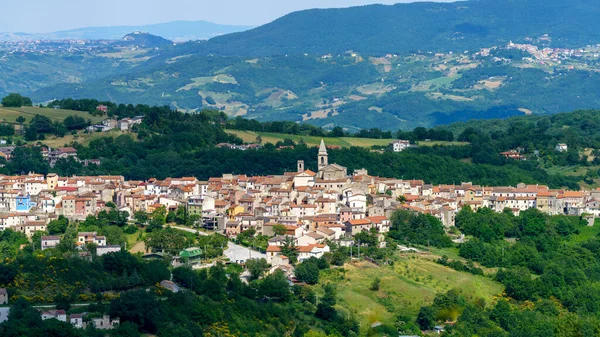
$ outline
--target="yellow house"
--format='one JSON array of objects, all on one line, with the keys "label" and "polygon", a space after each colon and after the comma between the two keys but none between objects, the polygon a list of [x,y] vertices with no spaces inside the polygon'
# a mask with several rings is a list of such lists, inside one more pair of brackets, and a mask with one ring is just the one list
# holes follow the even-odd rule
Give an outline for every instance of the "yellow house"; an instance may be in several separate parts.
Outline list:
[{"label": "yellow house", "polygon": [[233,205],[227,210],[227,214],[230,220],[233,220],[235,217],[237,215],[244,212],[245,211],[244,207],[243,207],[239,205]]},{"label": "yellow house", "polygon": [[46,182],[47,180],[48,189],[53,190],[55,190],[58,185],[58,175],[55,173],[50,173],[47,175]]}]

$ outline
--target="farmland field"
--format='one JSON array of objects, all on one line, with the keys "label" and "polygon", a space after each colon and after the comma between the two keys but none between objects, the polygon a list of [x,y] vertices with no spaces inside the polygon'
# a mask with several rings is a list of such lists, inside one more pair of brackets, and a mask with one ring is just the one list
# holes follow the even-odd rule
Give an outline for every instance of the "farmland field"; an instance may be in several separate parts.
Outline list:
[{"label": "farmland field", "polygon": [[309,146],[319,146],[321,139],[325,141],[327,145],[345,147],[357,146],[358,147],[386,146],[395,139],[372,139],[362,138],[346,137],[334,138],[285,134],[262,132],[227,130],[228,133],[233,134],[241,138],[245,142],[254,142],[260,134],[263,143],[270,143],[274,144],[285,139],[290,139],[296,142],[303,141]]},{"label": "farmland field", "polygon": [[[59,147],[66,146],[74,142],[80,143],[85,146],[89,145],[92,140],[104,137],[111,137],[115,138],[126,133],[117,130],[113,130],[108,132],[101,132],[83,133],[81,132],[76,135],[68,134],[63,137],[58,138],[53,136],[49,136],[45,140],[41,141],[44,144],[51,147]],[[136,140],[136,134],[132,133],[128,134]]]},{"label": "farmland field", "polygon": [[[233,130],[226,130],[227,133],[233,134],[239,137],[245,142],[251,143],[256,141],[257,136],[261,136],[263,143],[269,143],[274,144],[285,139],[290,139],[296,142],[303,141],[309,146],[319,146],[321,139],[323,139],[327,145],[333,146],[348,147],[356,146],[358,147],[386,146],[397,139],[375,139],[352,137],[322,137],[284,134],[264,132],[243,131]],[[466,145],[469,143],[461,142],[425,141],[422,141],[418,144],[422,146],[449,145]]]},{"label": "farmland field", "polygon": [[93,116],[87,112],[68,110],[54,109],[34,107],[8,108],[0,107],[0,120],[11,123],[16,123],[16,119],[20,116],[24,117],[29,121],[37,114],[45,116],[54,121],[63,121],[67,116],[73,115],[88,119],[94,122],[98,122],[102,120],[103,116]]}]

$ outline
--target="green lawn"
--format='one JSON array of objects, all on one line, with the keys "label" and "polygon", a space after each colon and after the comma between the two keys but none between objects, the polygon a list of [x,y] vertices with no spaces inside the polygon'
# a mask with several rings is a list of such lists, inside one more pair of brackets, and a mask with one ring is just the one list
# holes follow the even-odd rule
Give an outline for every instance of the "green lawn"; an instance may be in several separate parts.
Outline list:
[{"label": "green lawn", "polygon": [[[360,319],[361,327],[361,335],[366,335],[371,325],[376,322],[387,324],[393,324],[398,315],[416,316],[421,306],[431,304],[436,294],[455,288],[463,292],[466,297],[471,299],[484,298],[489,304],[495,295],[501,294],[503,290],[502,285],[487,278],[453,270],[428,260],[416,258],[400,258],[393,267],[379,267],[373,264],[366,262],[345,265],[343,275],[337,268],[322,273],[320,283],[332,282],[337,285],[338,297],[338,309],[351,313]],[[369,289],[372,281],[376,276],[381,279],[380,291],[373,291]]]},{"label": "green lawn", "polygon": [[11,123],[15,123],[17,117],[22,116],[27,119],[26,123],[32,119],[37,114],[45,116],[54,121],[63,121],[67,116],[74,115],[82,117],[95,123],[105,119],[101,116],[93,116],[87,112],[68,110],[54,109],[34,107],[8,108],[0,107],[0,119]]}]

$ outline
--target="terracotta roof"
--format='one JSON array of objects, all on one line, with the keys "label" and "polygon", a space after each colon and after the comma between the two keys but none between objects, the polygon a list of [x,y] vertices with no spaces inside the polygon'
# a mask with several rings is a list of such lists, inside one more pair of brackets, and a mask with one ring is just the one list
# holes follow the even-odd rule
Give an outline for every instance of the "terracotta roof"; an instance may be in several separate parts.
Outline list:
[{"label": "terracotta roof", "polygon": [[371,221],[367,219],[354,219],[356,220],[351,220],[347,222],[351,224],[352,225],[366,225],[371,224]]},{"label": "terracotta roof", "polygon": [[374,223],[379,223],[388,220],[388,218],[384,216],[371,216],[373,217],[369,217],[365,218],[367,219]]}]

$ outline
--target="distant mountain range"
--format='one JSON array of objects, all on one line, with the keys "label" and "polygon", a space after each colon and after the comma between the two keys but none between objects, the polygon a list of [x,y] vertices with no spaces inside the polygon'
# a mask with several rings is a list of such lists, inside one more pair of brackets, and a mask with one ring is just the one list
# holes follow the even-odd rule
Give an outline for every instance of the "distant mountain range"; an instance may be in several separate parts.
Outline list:
[{"label": "distant mountain range", "polygon": [[[124,103],[167,105],[191,112],[205,108],[220,109],[229,115],[266,120],[290,120],[307,122],[328,128],[339,125],[351,130],[375,127],[392,130],[444,124],[460,121],[528,114],[545,114],[600,107],[600,47],[600,5],[597,0],[480,0],[449,3],[424,2],[389,6],[376,5],[339,9],[317,9],[292,13],[261,27],[216,37],[209,40],[180,43],[174,46],[158,36],[129,34],[123,41],[122,36],[134,30],[146,31],[173,40],[175,35],[142,27],[128,27],[125,34],[114,36],[120,41],[107,44],[103,52],[88,53],[85,49],[59,56],[51,53],[38,54],[17,52],[0,55],[0,93],[19,92],[30,95],[37,102],[60,98],[94,98]],[[524,49],[509,48],[509,41],[532,44]],[[558,51],[553,48],[574,48]]]},{"label": "distant mountain range", "polygon": [[165,23],[136,26],[123,26],[91,27],[48,33],[33,34],[27,33],[0,33],[0,41],[21,41],[44,40],[66,40],[71,39],[94,40],[118,40],[127,34],[136,31],[146,32],[151,34],[160,36],[176,42],[199,40],[207,40],[217,36],[231,33],[244,31],[253,28],[248,26],[221,25],[205,21],[177,21]]},{"label": "distant mountain range", "polygon": [[597,0],[474,0],[449,3],[421,2],[391,5],[374,5],[336,9],[316,9],[294,12],[265,25],[246,31],[217,37],[198,45],[196,50],[201,53],[248,56],[260,56],[309,53],[339,53],[350,50],[371,55],[425,51],[455,51],[476,50],[484,46],[503,45],[512,40],[516,42],[549,34],[552,38],[552,46],[574,47],[600,42],[600,6]]}]

